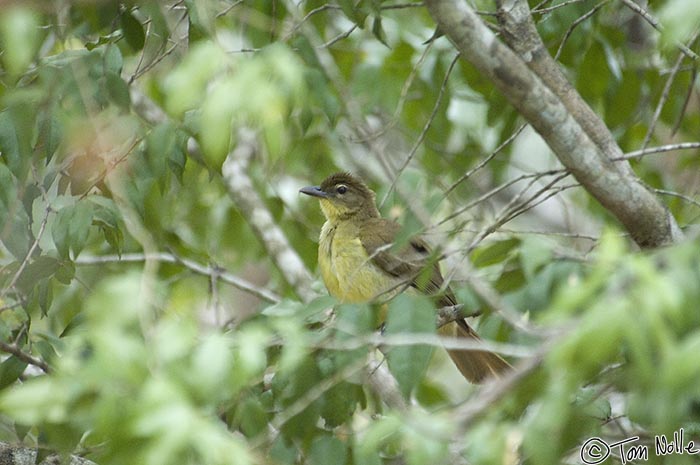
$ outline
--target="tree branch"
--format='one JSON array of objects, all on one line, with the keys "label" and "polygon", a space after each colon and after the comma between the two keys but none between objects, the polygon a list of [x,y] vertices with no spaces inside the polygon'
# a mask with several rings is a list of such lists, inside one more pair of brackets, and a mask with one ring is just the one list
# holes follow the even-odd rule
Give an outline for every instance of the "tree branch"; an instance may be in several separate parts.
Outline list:
[{"label": "tree branch", "polygon": [[312,300],[317,294],[311,287],[313,278],[298,255],[292,248],[284,234],[278,226],[254,187],[247,171],[251,159],[257,150],[256,134],[250,129],[239,130],[237,147],[228,155],[222,166],[222,174],[228,190],[229,194],[265,248],[270,257],[299,297],[306,302]]},{"label": "tree branch", "polygon": [[[674,218],[650,190],[639,181],[625,162],[613,162],[609,155],[622,156],[621,151],[600,119],[585,105],[572,87],[555,74],[549,76],[551,83],[546,83],[519,57],[490,31],[467,4],[459,0],[425,0],[430,13],[464,58],[468,60],[491,79],[494,84],[546,141],[562,163],[590,194],[594,197],[620,221],[640,247],[654,247],[680,240],[682,234]],[[513,19],[505,18],[505,22],[523,31],[525,42],[521,50],[531,61],[536,60],[543,66],[541,73],[545,74],[551,68],[539,57],[542,53],[538,40],[527,33],[528,27],[522,15],[530,16],[528,6],[519,0],[511,0],[507,3],[508,15],[516,15]]]},{"label": "tree branch", "polygon": [[205,266],[194,261],[168,253],[163,252],[159,252],[154,254],[143,254],[139,253],[116,255],[94,256],[82,255],[77,258],[75,263],[82,265],[93,265],[109,263],[119,263],[142,262],[148,260],[153,260],[167,263],[180,264],[191,271],[198,274],[218,279],[231,285],[243,291],[248,292],[262,299],[272,303],[277,303],[282,299],[279,295],[267,289],[258,286],[242,278],[217,267]]},{"label": "tree branch", "polygon": [[[3,341],[0,341],[0,351],[14,355],[18,359],[30,365],[36,366],[46,373],[49,373],[51,370],[50,366],[43,360],[33,356],[30,354],[25,352],[19,347],[15,344],[7,343]],[[0,460],[0,464],[2,463]]]},{"label": "tree branch", "polygon": [[[316,295],[311,286],[313,279],[300,258],[288,242],[284,234],[274,221],[269,211],[253,186],[247,172],[248,165],[257,148],[255,134],[250,130],[240,130],[238,146],[228,155],[222,167],[222,174],[229,193],[267,251],[270,257],[299,297],[304,301],[311,301]],[[142,93],[132,89],[131,96],[135,108],[140,115],[153,124],[167,120],[167,115],[158,106]],[[197,153],[200,149],[195,138],[190,138],[187,144],[190,153]],[[253,291],[252,287],[246,290]],[[271,293],[266,297],[272,297]]]}]

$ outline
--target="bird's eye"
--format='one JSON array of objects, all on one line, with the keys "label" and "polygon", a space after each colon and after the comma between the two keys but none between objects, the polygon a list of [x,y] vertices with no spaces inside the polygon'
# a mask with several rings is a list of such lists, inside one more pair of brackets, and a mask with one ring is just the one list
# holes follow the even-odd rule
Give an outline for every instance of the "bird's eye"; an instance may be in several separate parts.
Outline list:
[{"label": "bird's eye", "polygon": [[338,194],[342,194],[346,193],[348,188],[344,185],[339,185],[336,189],[336,190]]}]

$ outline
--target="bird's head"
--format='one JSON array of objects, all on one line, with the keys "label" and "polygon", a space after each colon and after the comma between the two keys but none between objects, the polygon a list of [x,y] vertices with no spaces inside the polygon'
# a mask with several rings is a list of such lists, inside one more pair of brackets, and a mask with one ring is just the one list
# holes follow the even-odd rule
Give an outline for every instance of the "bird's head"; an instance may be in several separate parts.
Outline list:
[{"label": "bird's head", "polygon": [[322,211],[327,219],[332,222],[349,219],[356,216],[369,217],[378,217],[379,213],[375,204],[375,194],[363,181],[349,173],[337,173],[328,177],[318,186],[309,186],[302,188],[299,192],[318,198]]}]

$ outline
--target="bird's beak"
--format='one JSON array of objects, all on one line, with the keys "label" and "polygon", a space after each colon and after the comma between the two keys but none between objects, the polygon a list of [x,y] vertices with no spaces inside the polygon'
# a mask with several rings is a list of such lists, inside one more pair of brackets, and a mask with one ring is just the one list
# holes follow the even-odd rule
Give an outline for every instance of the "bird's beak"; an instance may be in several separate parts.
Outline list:
[{"label": "bird's beak", "polygon": [[323,198],[327,198],[328,194],[322,190],[319,186],[307,186],[300,189],[299,192],[302,193],[315,197]]}]

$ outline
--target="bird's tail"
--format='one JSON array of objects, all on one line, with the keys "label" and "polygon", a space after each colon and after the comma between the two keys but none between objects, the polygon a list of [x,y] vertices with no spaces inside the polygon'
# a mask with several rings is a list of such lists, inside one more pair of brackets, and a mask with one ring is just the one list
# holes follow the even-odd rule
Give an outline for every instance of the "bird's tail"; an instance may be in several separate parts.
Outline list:
[{"label": "bird's tail", "polygon": [[[464,377],[469,381],[473,383],[480,383],[489,378],[498,378],[505,372],[512,369],[511,365],[497,354],[483,350],[447,350],[448,353],[455,364]],[[481,340],[476,332],[464,322],[454,322],[441,327],[439,331],[442,335],[454,337],[467,338],[474,340]]]}]

